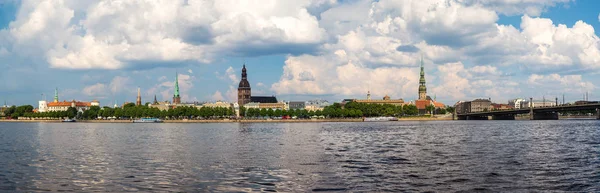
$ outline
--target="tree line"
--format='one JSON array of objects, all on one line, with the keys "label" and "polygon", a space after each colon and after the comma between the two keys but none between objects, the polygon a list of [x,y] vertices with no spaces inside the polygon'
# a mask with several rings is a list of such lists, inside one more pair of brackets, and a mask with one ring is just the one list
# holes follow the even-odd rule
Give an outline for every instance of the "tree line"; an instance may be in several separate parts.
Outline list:
[{"label": "tree line", "polygon": [[[17,107],[13,106],[5,110],[5,115],[14,118],[22,117],[37,118],[66,118],[90,119],[105,118],[130,119],[146,117],[151,117],[167,119],[198,118],[202,118],[206,119],[231,117],[235,116],[235,112],[233,108],[218,107],[204,107],[198,108],[191,106],[181,106],[173,109],[163,110],[146,105],[138,106],[132,103],[128,103],[121,108],[101,107],[93,106],[82,112],[78,112],[74,107],[69,107],[67,111],[40,112],[34,113],[32,105],[25,105]],[[332,118],[346,118],[367,117],[390,116],[400,117],[403,116],[414,116],[419,114],[418,110],[415,105],[407,105],[399,106],[388,104],[373,104],[365,103],[349,102],[342,106],[339,102],[326,107],[322,110],[310,111],[303,109],[291,110],[269,109],[259,109],[253,108],[247,109],[243,107],[240,108],[240,115],[244,117],[281,117],[285,116],[301,118],[309,118],[314,116]],[[441,114],[455,111],[452,107],[436,109],[431,106],[426,109]]]}]

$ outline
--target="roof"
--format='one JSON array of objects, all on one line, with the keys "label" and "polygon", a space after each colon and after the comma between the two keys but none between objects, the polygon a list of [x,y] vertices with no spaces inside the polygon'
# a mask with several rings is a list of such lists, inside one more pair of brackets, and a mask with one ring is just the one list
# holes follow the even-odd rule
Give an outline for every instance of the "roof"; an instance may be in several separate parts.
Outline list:
[{"label": "roof", "polygon": [[492,102],[490,100],[486,99],[476,99],[471,102]]},{"label": "roof", "polygon": [[251,96],[251,102],[264,103],[277,103],[277,100],[275,96]]},{"label": "roof", "polygon": [[444,104],[440,102],[434,101],[434,106],[437,108],[442,108],[446,106]]},{"label": "roof", "polygon": [[250,85],[247,79],[242,79],[239,84],[239,87],[237,88],[250,88]]},{"label": "roof", "polygon": [[426,109],[426,106],[431,105],[432,101],[430,100],[416,100],[415,103],[415,107],[416,105],[417,109]]},{"label": "roof", "polygon": [[91,106],[91,103],[89,102],[74,101],[66,102],[68,101],[65,101],[61,102],[51,102],[46,105],[49,107],[66,107],[64,106],[70,107],[74,102],[76,107],[87,107]]}]

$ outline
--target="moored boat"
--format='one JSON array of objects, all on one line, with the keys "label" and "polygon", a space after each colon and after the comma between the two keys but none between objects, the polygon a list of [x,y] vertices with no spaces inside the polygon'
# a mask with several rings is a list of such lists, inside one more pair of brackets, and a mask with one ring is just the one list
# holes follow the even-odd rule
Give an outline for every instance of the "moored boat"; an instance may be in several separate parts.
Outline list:
[{"label": "moored boat", "polygon": [[394,117],[367,117],[362,120],[365,122],[373,122],[390,121],[398,121],[398,118]]},{"label": "moored boat", "polygon": [[164,122],[160,119],[156,118],[140,118],[142,119],[134,120],[133,123],[160,123]]},{"label": "moored boat", "polygon": [[71,119],[67,118],[67,119],[62,120],[62,122],[76,122],[76,120],[75,119]]}]

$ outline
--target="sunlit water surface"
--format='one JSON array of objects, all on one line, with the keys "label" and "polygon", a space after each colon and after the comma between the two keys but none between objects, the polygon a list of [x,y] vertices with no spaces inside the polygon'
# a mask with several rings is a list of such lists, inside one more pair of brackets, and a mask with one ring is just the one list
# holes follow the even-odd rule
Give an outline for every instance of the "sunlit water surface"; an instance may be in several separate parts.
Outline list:
[{"label": "sunlit water surface", "polygon": [[479,121],[348,123],[200,124],[95,124],[73,123],[0,123],[0,191],[14,192],[61,191],[91,192],[162,191],[189,192],[247,192],[256,191],[289,192],[326,191],[380,192],[399,191],[497,191],[502,192],[559,191],[600,192],[600,121],[589,120],[559,121]]}]

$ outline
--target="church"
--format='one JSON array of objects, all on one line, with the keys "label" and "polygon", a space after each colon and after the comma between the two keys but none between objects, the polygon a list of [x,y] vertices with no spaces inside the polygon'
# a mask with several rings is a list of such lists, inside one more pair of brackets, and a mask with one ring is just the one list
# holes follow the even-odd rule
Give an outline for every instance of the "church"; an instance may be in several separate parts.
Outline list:
[{"label": "church", "polygon": [[421,57],[420,64],[420,73],[419,86],[418,90],[419,96],[417,100],[415,101],[415,105],[417,108],[419,112],[419,114],[427,114],[427,106],[434,106],[436,110],[437,109],[443,108],[446,106],[442,103],[436,101],[434,97],[433,101],[430,96],[427,96],[426,80],[425,79],[424,64],[423,57]]},{"label": "church", "polygon": [[285,103],[278,102],[276,96],[251,96],[251,88],[250,84],[248,80],[247,69],[244,63],[242,70],[241,79],[238,88],[238,104],[247,108],[262,108],[281,109],[285,109]]}]

